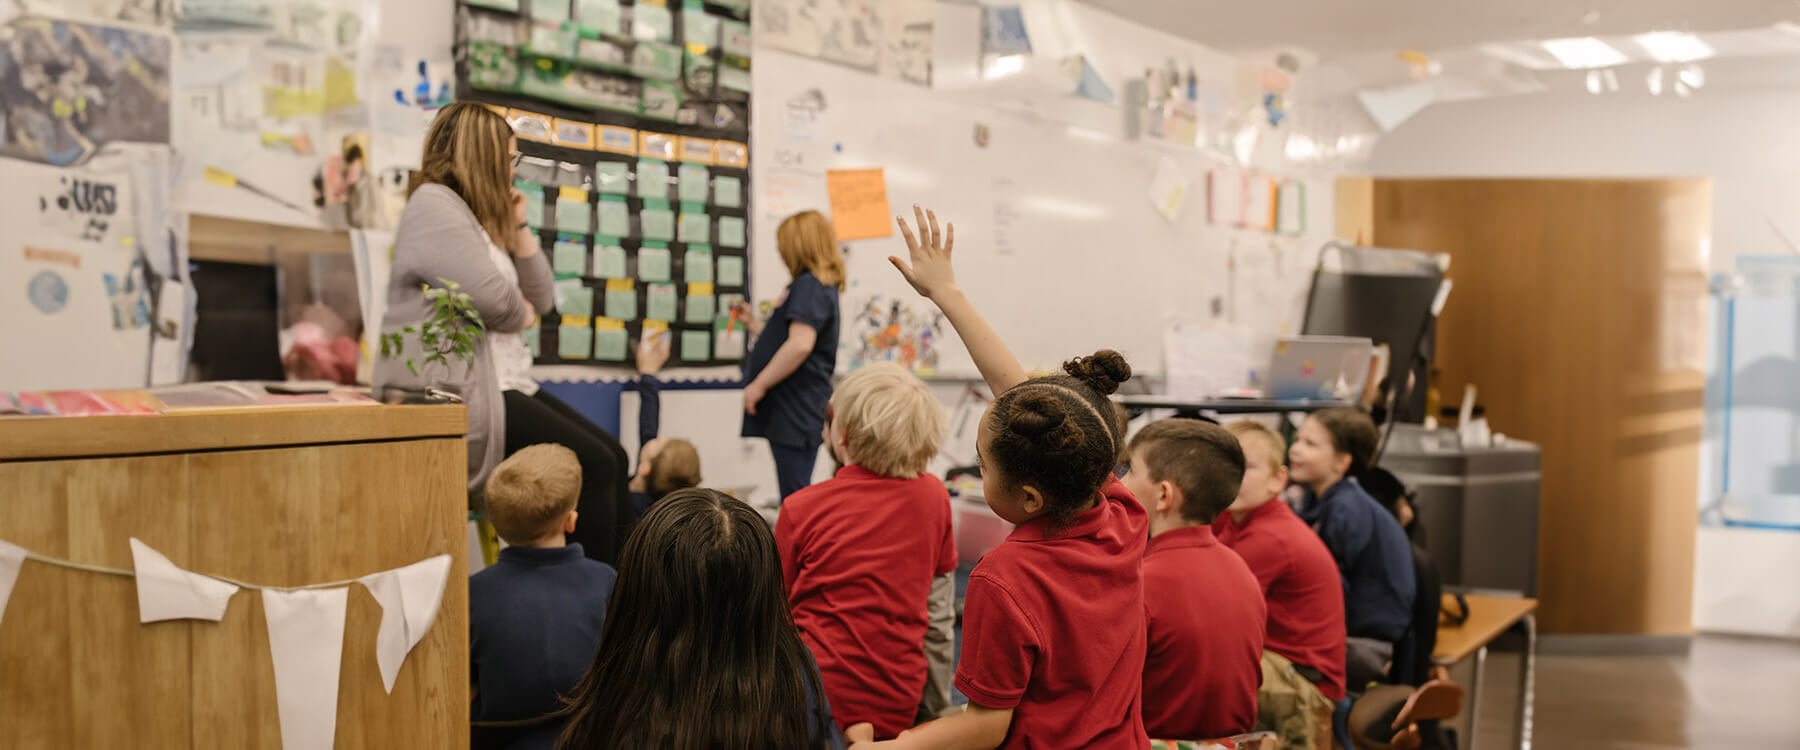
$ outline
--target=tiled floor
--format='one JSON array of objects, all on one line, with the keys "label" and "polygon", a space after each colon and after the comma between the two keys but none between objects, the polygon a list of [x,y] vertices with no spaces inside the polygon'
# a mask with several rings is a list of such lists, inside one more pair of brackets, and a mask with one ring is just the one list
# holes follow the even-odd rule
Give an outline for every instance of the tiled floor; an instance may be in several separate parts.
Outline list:
[{"label": "tiled floor", "polygon": [[[1709,636],[1697,637],[1690,655],[1681,656],[1541,656],[1537,659],[1534,750],[1692,750],[1800,749],[1800,642]],[[1517,689],[1517,656],[1495,653],[1488,660],[1478,738],[1472,750],[1511,748]],[[1454,676],[1467,681],[1466,670]]]}]

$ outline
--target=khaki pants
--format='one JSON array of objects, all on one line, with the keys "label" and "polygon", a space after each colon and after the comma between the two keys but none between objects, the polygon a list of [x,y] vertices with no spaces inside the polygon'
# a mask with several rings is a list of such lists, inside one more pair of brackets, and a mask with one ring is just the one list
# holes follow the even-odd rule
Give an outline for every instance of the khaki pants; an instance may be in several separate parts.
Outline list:
[{"label": "khaki pants", "polygon": [[1266,650],[1261,659],[1263,679],[1258,698],[1257,731],[1274,731],[1279,737],[1282,750],[1331,750],[1331,720],[1333,705],[1312,682],[1298,672],[1287,658]]}]

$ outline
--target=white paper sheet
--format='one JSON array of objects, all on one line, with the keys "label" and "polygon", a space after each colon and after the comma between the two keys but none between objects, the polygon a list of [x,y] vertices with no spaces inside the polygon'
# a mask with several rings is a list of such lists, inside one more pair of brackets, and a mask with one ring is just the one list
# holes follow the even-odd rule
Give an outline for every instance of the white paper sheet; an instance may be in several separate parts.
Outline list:
[{"label": "white paper sheet", "polygon": [[0,540],[0,621],[3,621],[6,606],[25,557],[26,551],[22,548]]},{"label": "white paper sheet", "polygon": [[1159,166],[1148,191],[1149,199],[1158,212],[1169,222],[1174,223],[1179,219],[1182,207],[1190,188],[1191,183],[1176,163],[1168,159],[1164,159]]},{"label": "white paper sheet", "polygon": [[161,554],[135,538],[131,538],[130,543],[136,577],[138,603],[141,623],[180,619],[202,619],[216,622],[222,620],[232,595],[239,591],[236,585],[180,569]]},{"label": "white paper sheet", "polygon": [[383,609],[376,644],[377,659],[385,688],[390,694],[405,658],[434,623],[442,601],[452,558],[445,553],[411,565],[366,576],[359,580],[370,592]]},{"label": "white paper sheet", "polygon": [[330,750],[334,742],[340,670],[348,587],[293,591],[263,590],[262,596],[274,670],[283,750]]}]

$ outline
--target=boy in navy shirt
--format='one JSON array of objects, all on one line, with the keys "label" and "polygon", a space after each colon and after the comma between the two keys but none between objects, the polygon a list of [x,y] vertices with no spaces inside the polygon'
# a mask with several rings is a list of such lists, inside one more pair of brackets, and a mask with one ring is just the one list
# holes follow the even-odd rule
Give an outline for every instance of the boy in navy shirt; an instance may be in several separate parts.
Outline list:
[{"label": "boy in navy shirt", "polygon": [[[486,482],[486,516],[509,546],[501,551],[498,562],[470,578],[471,679],[476,687],[470,714],[475,722],[513,721],[537,718],[556,712],[581,678],[598,647],[616,572],[608,565],[586,558],[579,543],[565,544],[564,535],[573,532],[578,518],[574,509],[583,478],[579,463],[572,450],[559,445],[539,444],[522,449],[500,464]],[[551,750],[561,732],[563,722],[544,722],[496,731],[485,730],[497,747]]]}]

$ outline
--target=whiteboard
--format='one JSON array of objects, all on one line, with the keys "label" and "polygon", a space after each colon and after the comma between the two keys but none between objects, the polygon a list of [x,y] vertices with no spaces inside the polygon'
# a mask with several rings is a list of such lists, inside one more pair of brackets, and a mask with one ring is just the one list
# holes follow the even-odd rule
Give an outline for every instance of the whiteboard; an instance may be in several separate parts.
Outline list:
[{"label": "whiteboard", "polygon": [[[828,210],[824,173],[832,168],[885,168],[892,211],[907,214],[916,202],[956,225],[958,281],[1027,367],[1052,369],[1067,358],[1107,347],[1121,350],[1140,374],[1163,371],[1163,327],[1175,321],[1214,320],[1214,298],[1222,304],[1217,319],[1253,328],[1258,347],[1297,322],[1308,269],[1332,227],[1330,179],[1307,177],[1307,232],[1292,238],[1207,224],[1206,174],[1222,163],[1199,150],[1124,140],[1122,108],[1053,94],[1031,103],[1012,98],[996,103],[992,91],[974,86],[975,45],[964,41],[977,8],[939,3],[937,11],[935,88],[928,88],[765,47],[755,49],[752,160],[753,297],[773,300],[790,278],[776,254],[774,235],[778,221],[797,210]],[[1033,29],[1033,45],[1040,57],[1057,58],[1057,47],[1087,55],[1117,92],[1131,76],[1172,59],[1195,68],[1203,79],[1232,81],[1236,61],[1206,48],[1075,4],[1056,4],[1056,18]],[[854,335],[849,322],[869,294],[913,301],[916,310],[927,310],[886,259],[906,252],[899,234],[851,243],[847,263],[851,288],[844,295],[845,338]],[[1187,198],[1176,221],[1165,220],[1150,200],[1150,186],[1165,161],[1188,182]],[[946,322],[939,373],[972,377],[974,367]],[[977,125],[990,132],[985,148],[976,144]]]}]

